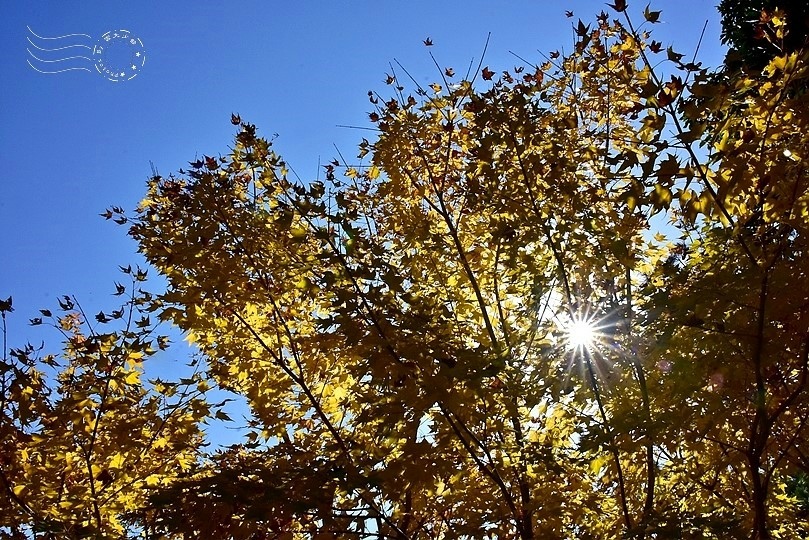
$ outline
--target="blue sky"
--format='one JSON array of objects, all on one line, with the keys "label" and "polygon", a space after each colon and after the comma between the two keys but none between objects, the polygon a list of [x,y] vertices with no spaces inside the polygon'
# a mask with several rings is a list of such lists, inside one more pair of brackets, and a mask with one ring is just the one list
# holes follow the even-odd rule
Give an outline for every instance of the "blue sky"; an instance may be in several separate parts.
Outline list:
[{"label": "blue sky", "polygon": [[[229,122],[232,111],[258,126],[263,135],[278,134],[275,146],[304,180],[316,177],[319,157],[324,162],[336,156],[335,144],[345,156],[356,156],[355,145],[366,132],[336,127],[341,124],[367,126],[367,90],[388,91],[383,82],[390,62],[398,59],[419,82],[431,83],[438,75],[427,52],[432,52],[441,64],[463,73],[474,58],[476,65],[489,32],[491,38],[484,64],[496,72],[520,63],[509,51],[535,62],[541,58],[538,52],[572,48],[572,23],[580,17],[589,24],[606,4],[593,0],[468,1],[245,1],[237,3],[186,1],[36,0],[27,2],[4,2],[0,28],[0,151],[3,160],[0,199],[0,297],[13,296],[16,311],[10,319],[10,345],[20,345],[27,339],[49,339],[52,348],[58,346],[58,336],[28,329],[26,323],[41,308],[54,308],[59,294],[75,294],[91,313],[115,307],[113,282],[120,278],[118,266],[141,262],[124,230],[97,215],[113,204],[132,210],[144,192],[151,161],[164,176],[184,166],[196,156],[225,153],[236,130]],[[115,83],[85,70],[43,75],[27,65],[29,28],[43,38],[79,33],[89,35],[37,43],[91,44],[108,31],[125,29],[142,40],[146,61],[136,78]],[[662,23],[654,26],[654,38],[682,52],[692,52],[706,19],[709,25],[699,58],[707,65],[719,65],[724,54],[718,40],[720,25],[714,2],[699,0],[660,0],[651,7],[663,10]],[[630,2],[630,10],[639,24],[645,4]],[[421,41],[429,36],[435,45],[428,51]],[[565,10],[574,10],[574,19],[565,18]]]}]

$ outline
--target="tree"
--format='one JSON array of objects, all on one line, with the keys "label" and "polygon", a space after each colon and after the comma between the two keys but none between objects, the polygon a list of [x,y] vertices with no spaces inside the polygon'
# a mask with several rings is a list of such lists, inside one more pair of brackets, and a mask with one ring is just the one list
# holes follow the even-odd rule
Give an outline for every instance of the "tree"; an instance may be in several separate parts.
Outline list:
[{"label": "tree", "polygon": [[[41,354],[41,349],[30,345],[9,351],[4,347],[0,377],[0,538],[117,538],[134,523],[149,537],[152,518],[147,499],[148,488],[160,485],[188,470],[200,455],[202,439],[200,424],[210,407],[201,392],[206,384],[199,376],[181,385],[156,380],[147,385],[141,380],[144,361],[158,350],[167,348],[167,338],[155,335],[146,308],[153,305],[153,296],[139,288],[146,272],[123,269],[132,278],[130,288],[117,284],[117,294],[130,296],[118,310],[97,314],[91,322],[75,299],[65,296],[59,301],[61,316],[42,309],[42,316],[32,320],[33,325],[49,324],[60,331],[65,340],[61,357]],[[11,312],[11,298],[7,306],[1,305],[5,346],[6,313]],[[104,332],[104,326],[121,320],[122,329]]]},{"label": "tree", "polygon": [[[153,177],[135,217],[114,211],[169,286],[149,307],[184,331],[204,355],[213,384],[246,397],[253,413],[245,442],[202,458],[147,497],[151,531],[171,537],[264,538],[796,538],[809,532],[806,515],[794,493],[808,465],[809,269],[806,256],[809,215],[809,108],[806,93],[786,91],[807,80],[807,51],[777,56],[758,74],[715,74],[671,49],[666,51],[628,18],[624,1],[612,6],[625,23],[600,14],[592,27],[579,20],[574,52],[498,73],[481,65],[468,81],[444,68],[440,81],[408,94],[397,72],[389,75],[393,98],[370,94],[377,137],[360,145],[361,167],[341,157],[325,167],[324,179],[307,182],[289,179],[287,166],[253,125],[232,117],[239,130],[230,154],[197,160],[178,176]],[[769,21],[774,36],[784,32],[781,18]],[[653,24],[661,15],[647,8],[643,17]]]}]

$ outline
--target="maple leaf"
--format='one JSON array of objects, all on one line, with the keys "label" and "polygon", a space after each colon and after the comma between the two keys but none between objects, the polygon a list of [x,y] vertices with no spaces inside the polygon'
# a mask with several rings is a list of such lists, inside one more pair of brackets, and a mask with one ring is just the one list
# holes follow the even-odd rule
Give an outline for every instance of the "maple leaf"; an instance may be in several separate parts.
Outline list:
[{"label": "maple leaf", "polygon": [[213,171],[218,169],[219,168],[219,164],[215,158],[207,156],[204,156],[205,166],[207,169]]},{"label": "maple leaf", "polygon": [[684,55],[679,53],[676,53],[670,45],[667,49],[667,56],[668,60],[669,60],[676,63],[680,63]]},{"label": "maple leaf", "polygon": [[433,43],[432,39],[428,37],[424,40],[423,41],[424,45],[428,47],[432,46],[433,44]]},{"label": "maple leaf", "polygon": [[489,81],[487,80],[492,80],[494,73],[493,71],[489,70],[488,66],[484,67],[481,73],[483,79]]},{"label": "maple leaf", "polygon": [[650,11],[650,5],[647,5],[643,12],[645,20],[651,23],[655,23],[659,22],[659,18],[662,11]]}]

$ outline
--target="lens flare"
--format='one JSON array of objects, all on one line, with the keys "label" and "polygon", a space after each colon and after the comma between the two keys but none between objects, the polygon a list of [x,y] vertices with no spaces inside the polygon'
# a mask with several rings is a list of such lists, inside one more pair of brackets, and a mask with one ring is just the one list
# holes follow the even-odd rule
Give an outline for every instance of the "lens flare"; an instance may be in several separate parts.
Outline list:
[{"label": "lens flare", "polygon": [[591,349],[596,343],[598,339],[598,330],[595,321],[577,317],[572,320],[565,330],[566,337],[565,338],[569,348],[574,350],[583,349]]}]

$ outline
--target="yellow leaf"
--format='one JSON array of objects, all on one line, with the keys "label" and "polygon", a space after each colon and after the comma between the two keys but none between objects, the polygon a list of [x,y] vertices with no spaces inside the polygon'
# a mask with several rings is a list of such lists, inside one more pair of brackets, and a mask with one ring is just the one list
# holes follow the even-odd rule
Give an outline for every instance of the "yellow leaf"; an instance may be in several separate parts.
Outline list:
[{"label": "yellow leaf", "polygon": [[339,386],[334,388],[332,394],[335,400],[340,400],[344,398],[347,394],[347,392],[345,388]]},{"label": "yellow leaf", "polygon": [[589,467],[592,473],[596,474],[603,468],[606,463],[607,459],[605,456],[602,456],[591,460]]},{"label": "yellow leaf", "polygon": [[136,385],[140,383],[140,373],[135,370],[128,372],[125,379],[125,383],[128,385]]},{"label": "yellow leaf", "polygon": [[109,468],[114,469],[119,469],[123,468],[126,460],[126,456],[120,453],[115,453],[111,461],[110,460]]}]

